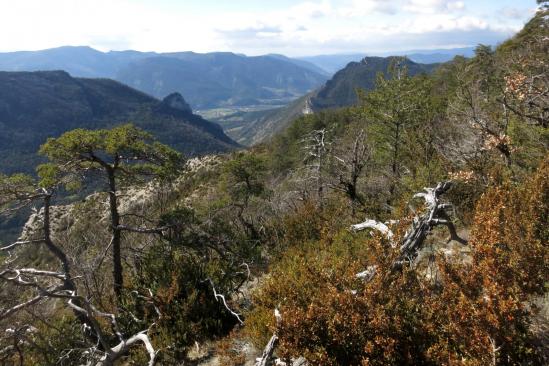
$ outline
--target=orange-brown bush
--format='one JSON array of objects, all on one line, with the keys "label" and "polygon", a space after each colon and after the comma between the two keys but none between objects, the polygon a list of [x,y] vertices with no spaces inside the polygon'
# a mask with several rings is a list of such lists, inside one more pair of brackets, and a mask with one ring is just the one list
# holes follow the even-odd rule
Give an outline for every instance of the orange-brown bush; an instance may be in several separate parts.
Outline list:
[{"label": "orange-brown bush", "polygon": [[512,364],[526,361],[542,362],[531,342],[530,321],[535,308],[530,302],[534,295],[540,295],[547,291],[546,285],[549,278],[549,159],[545,159],[534,177],[520,187],[513,187],[508,184],[493,188],[484,194],[477,205],[472,234],[472,264],[467,267],[460,267],[448,261],[441,266],[443,278],[443,290],[440,296],[433,297],[430,306],[440,312],[446,334],[448,347],[442,351],[443,347],[439,344],[430,350],[430,355],[440,362],[444,360],[475,360],[477,364]]},{"label": "orange-brown bush", "polygon": [[[545,293],[548,276],[549,159],[539,167],[537,174],[519,188],[506,183],[488,190],[477,203],[470,244],[472,248],[471,260],[462,264],[451,258],[438,257],[438,281],[426,277],[420,266],[393,275],[389,269],[396,254],[381,237],[369,238],[363,234],[355,235],[343,231],[328,241],[321,239],[312,243],[296,245],[273,269],[267,281],[255,296],[256,308],[248,319],[248,327],[264,337],[274,328],[273,308],[279,308],[283,319],[277,330],[280,340],[278,355],[285,358],[303,356],[315,365],[459,364],[476,365],[499,364],[543,364],[541,356],[533,344],[530,328],[531,316],[536,310],[531,301],[533,296]],[[378,266],[377,276],[367,284],[356,278],[356,273],[373,264]]]}]

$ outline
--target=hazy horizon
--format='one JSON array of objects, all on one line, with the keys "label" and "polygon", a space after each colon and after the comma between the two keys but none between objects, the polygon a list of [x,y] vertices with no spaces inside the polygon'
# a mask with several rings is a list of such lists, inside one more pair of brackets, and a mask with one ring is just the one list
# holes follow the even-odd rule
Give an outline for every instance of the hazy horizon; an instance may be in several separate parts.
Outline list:
[{"label": "hazy horizon", "polygon": [[308,58],[328,56],[352,56],[359,55],[387,57],[393,55],[390,53],[401,54],[423,53],[428,54],[432,52],[434,54],[440,52],[458,50],[462,49],[465,50],[476,47],[478,45],[473,45],[461,47],[455,47],[426,49],[407,49],[399,51],[371,52],[362,52],[358,51],[354,52],[346,52],[321,54],[289,56],[281,53],[277,53],[273,52],[269,53],[254,55],[250,55],[238,52],[228,51],[212,51],[198,52],[190,50],[182,50],[162,52],[152,51],[140,51],[131,49],[111,50],[101,50],[89,45],[65,45],[61,46],[43,49],[32,50],[0,51],[1,54],[25,52],[39,52],[67,48],[89,48],[95,51],[103,53],[116,52],[134,52],[163,54],[176,53],[186,53],[188,52],[198,54],[221,53],[230,53],[247,57],[256,57],[274,55],[278,55],[296,58]]},{"label": "hazy horizon", "polygon": [[321,55],[380,54],[421,50],[469,47],[480,43],[497,44],[518,31],[536,10],[536,1],[490,0],[483,1],[465,0],[359,0],[281,1],[273,2],[242,0],[221,4],[212,0],[192,1],[160,0],[79,1],[59,0],[45,1],[33,0],[21,0],[16,3],[3,1],[0,28],[1,34],[10,34],[0,42],[0,52],[31,51],[68,46],[88,46],[101,51],[134,50],[144,52],[163,52],[190,51],[199,53],[216,52],[231,52],[254,56],[275,53],[293,57],[303,57]]}]

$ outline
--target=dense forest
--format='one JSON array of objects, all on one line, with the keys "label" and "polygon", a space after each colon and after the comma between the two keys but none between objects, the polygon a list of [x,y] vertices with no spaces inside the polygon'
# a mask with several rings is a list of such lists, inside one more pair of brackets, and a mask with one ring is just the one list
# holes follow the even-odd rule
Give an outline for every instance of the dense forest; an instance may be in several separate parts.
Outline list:
[{"label": "dense forest", "polygon": [[[405,59],[394,58],[386,73],[379,73],[373,91],[358,91],[358,105],[301,116],[268,143],[222,155],[188,159],[134,124],[72,130],[43,142],[38,152],[44,161],[33,174],[0,175],[0,208],[5,219],[30,206],[32,213],[18,240],[1,247],[0,288],[0,361],[6,365],[517,365],[545,365],[549,363],[549,79],[549,11],[540,9],[520,33],[494,49],[479,44],[473,58],[457,57],[428,74],[411,75]],[[67,205],[56,205],[58,198],[69,193],[81,198]],[[94,193],[83,198],[77,192],[88,192],[92,186]]]}]

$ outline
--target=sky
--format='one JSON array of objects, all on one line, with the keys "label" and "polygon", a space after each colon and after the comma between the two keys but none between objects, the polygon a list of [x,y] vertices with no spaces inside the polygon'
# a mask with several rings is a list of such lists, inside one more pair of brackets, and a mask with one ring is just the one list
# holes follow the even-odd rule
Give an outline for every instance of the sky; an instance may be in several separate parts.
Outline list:
[{"label": "sky", "polygon": [[160,52],[183,51],[207,52],[216,51],[228,51],[250,55],[277,53],[293,56],[345,53],[379,53],[396,51],[474,46],[480,43],[495,45],[517,32],[534,13],[536,8],[536,0],[283,0],[0,0],[0,52],[44,49],[68,45],[77,46],[89,46],[103,51],[128,49]]}]

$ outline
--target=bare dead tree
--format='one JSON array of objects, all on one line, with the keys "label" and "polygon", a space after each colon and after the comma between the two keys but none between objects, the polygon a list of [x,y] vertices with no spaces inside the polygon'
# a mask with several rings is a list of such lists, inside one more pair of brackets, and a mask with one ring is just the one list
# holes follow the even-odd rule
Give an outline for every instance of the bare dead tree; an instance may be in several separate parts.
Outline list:
[{"label": "bare dead tree", "polygon": [[[40,188],[33,190],[24,186],[18,190],[15,185],[2,184],[2,189],[4,196],[12,199],[16,208],[38,201],[42,203],[42,225],[40,237],[36,239],[26,240],[20,240],[0,248],[0,252],[9,254],[0,271],[0,281],[20,289],[20,298],[14,299],[7,306],[0,309],[0,321],[5,321],[33,306],[37,306],[48,301],[60,301],[68,308],[72,310],[80,324],[90,346],[74,351],[80,353],[80,359],[84,360],[87,365],[110,366],[118,359],[127,353],[129,349],[139,342],[143,344],[149,356],[149,366],[154,365],[156,358],[156,352],[153,347],[148,334],[155,324],[151,324],[147,329],[127,337],[123,335],[118,324],[116,315],[99,310],[89,299],[78,294],[76,279],[72,274],[72,266],[64,250],[51,239],[51,220],[50,216],[51,200],[54,193],[53,189]],[[17,257],[13,252],[20,252],[26,248],[30,250],[39,245],[44,245],[48,252],[53,255],[58,262],[60,269],[56,270],[27,267],[18,265]],[[1,353],[18,352],[22,361],[22,352],[19,346],[25,344],[24,337],[12,337],[17,341],[11,346],[3,348]],[[108,319],[118,343],[113,346],[111,342],[112,336],[104,331],[101,319]],[[9,206],[10,200],[6,199],[2,203]]]},{"label": "bare dead tree", "polygon": [[[425,212],[415,217],[412,221],[411,225],[400,242],[394,242],[394,234],[386,224],[369,219],[362,223],[351,226],[351,230],[358,231],[363,230],[367,228],[371,228],[379,231],[387,237],[393,247],[399,248],[399,254],[393,263],[391,270],[393,272],[399,271],[407,263],[413,263],[424,245],[425,240],[434,227],[439,226],[446,226],[450,234],[450,239],[466,245],[467,241],[459,237],[453,223],[448,215],[447,210],[451,209],[452,205],[441,201],[441,196],[451,188],[451,182],[440,182],[435,188],[425,188],[425,192],[415,194],[413,198],[421,198],[425,200],[426,208]],[[371,267],[357,275],[357,277],[371,279],[375,273],[376,268]]]},{"label": "bare dead tree", "polygon": [[317,198],[320,206],[323,204],[325,183],[324,174],[324,169],[331,143],[327,140],[328,130],[324,129],[320,129],[318,130],[314,130],[307,135],[302,141],[304,150],[306,154],[304,161],[308,171],[306,179],[315,181]]}]

